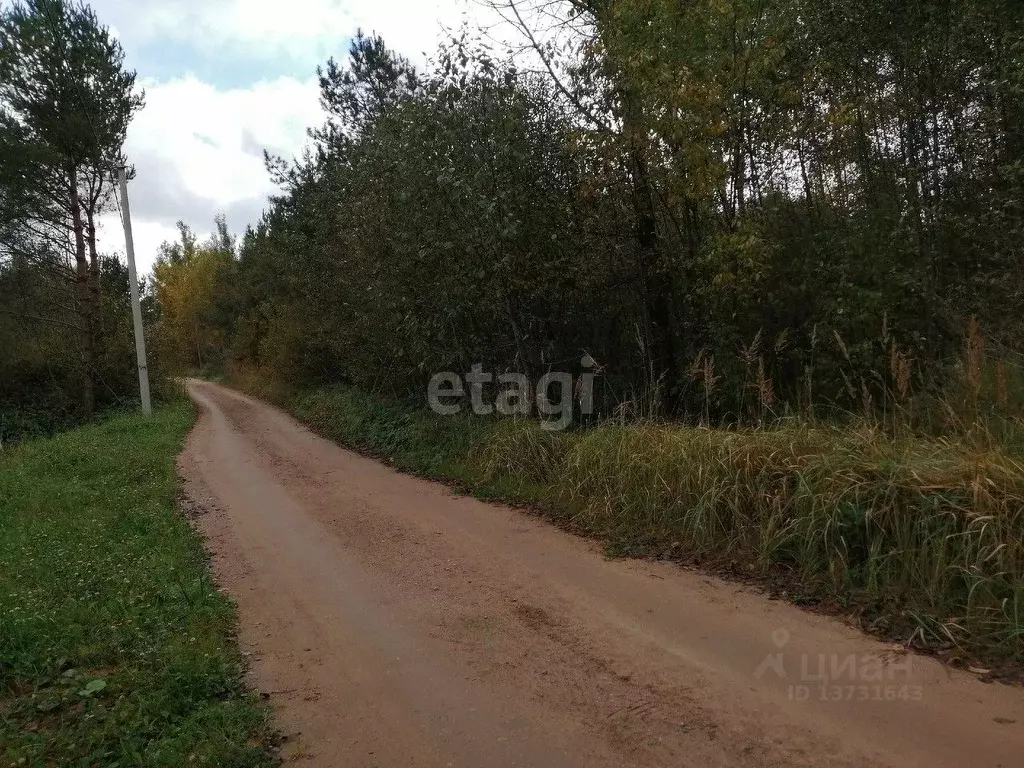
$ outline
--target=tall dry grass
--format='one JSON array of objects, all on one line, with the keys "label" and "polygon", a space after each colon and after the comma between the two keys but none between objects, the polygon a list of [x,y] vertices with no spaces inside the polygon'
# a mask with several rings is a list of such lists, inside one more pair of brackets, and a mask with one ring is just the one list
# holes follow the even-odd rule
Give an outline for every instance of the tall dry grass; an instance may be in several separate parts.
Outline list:
[{"label": "tall dry grass", "polygon": [[494,429],[476,452],[476,463],[489,480],[518,476],[545,489],[552,513],[573,527],[611,541],[622,551],[668,553],[730,566],[755,576],[786,575],[804,594],[848,604],[921,644],[983,648],[1024,661],[1024,461],[997,448],[980,449],[948,440],[894,439],[878,429],[844,430],[802,426],[754,430],[725,430],[667,425],[607,425],[583,433],[552,435],[523,420]]},{"label": "tall dry grass", "polygon": [[[962,358],[939,390],[883,330],[889,371],[845,377],[851,401],[859,406],[825,422],[812,408],[813,372],[807,372],[807,408],[781,413],[763,357],[767,344],[759,337],[740,353],[750,375],[747,426],[709,427],[710,398],[719,382],[712,358],[702,354],[688,370],[705,395],[705,405],[694,425],[614,420],[582,432],[554,435],[525,420],[500,423],[474,453],[475,464],[487,478],[518,477],[543,487],[554,515],[575,528],[606,538],[622,551],[655,551],[722,564],[759,577],[781,576],[803,593],[861,610],[882,628],[926,646],[951,646],[1024,660],[1024,376],[1009,358],[990,359],[979,326],[967,327]],[[773,341],[776,351],[787,342],[782,338]]]}]

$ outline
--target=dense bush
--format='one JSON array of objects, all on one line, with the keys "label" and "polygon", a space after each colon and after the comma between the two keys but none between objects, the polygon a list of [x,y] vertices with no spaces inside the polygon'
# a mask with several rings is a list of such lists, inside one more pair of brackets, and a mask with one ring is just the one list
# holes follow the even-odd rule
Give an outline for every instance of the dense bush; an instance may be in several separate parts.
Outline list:
[{"label": "dense bush", "polygon": [[[12,442],[29,436],[50,434],[78,423],[92,415],[83,409],[81,392],[84,367],[96,384],[94,406],[101,410],[137,403],[139,395],[127,267],[115,258],[105,258],[100,271],[100,307],[92,364],[85,363],[76,327],[78,319],[74,310],[62,307],[67,288],[58,280],[53,280],[46,268],[21,259],[0,268],[0,329],[0,442]],[[170,383],[165,379],[160,354],[150,354],[149,366],[154,395],[159,399],[169,392]],[[150,300],[146,304],[147,325],[151,328],[155,308]]]}]

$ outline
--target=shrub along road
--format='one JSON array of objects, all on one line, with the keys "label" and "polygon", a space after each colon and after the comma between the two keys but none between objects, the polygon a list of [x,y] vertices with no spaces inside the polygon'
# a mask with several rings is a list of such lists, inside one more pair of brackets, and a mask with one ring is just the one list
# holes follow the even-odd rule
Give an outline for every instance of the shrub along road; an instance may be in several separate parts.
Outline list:
[{"label": "shrub along road", "polygon": [[832,766],[1014,766],[1024,751],[1024,693],[1016,687],[986,684],[927,657],[906,655],[833,620],[775,601],[742,587],[668,564],[604,559],[593,544],[515,510],[456,496],[443,486],[405,475],[328,442],[266,404],[211,383],[191,382],[188,388],[203,411],[179,461],[220,581],[239,603],[241,643],[252,654],[254,683],[271,696],[287,739],[283,754],[320,766]]}]

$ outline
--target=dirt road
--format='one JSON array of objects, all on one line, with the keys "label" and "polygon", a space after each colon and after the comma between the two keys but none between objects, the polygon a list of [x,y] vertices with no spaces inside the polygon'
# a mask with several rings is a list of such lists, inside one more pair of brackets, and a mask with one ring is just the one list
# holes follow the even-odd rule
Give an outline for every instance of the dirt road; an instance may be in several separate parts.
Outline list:
[{"label": "dirt road", "polygon": [[220,386],[192,381],[188,388],[203,412],[180,460],[189,493],[203,510],[198,522],[207,537],[218,579],[240,605],[242,647],[252,654],[253,684],[270,695],[287,740],[283,756],[299,765],[404,768],[446,767],[669,766],[903,766],[976,768],[1024,766],[1024,692],[947,669],[930,659],[903,654],[840,624],[710,577],[667,564],[606,560],[595,546],[520,512],[457,496],[442,486],[412,478],[322,440],[279,411]]}]

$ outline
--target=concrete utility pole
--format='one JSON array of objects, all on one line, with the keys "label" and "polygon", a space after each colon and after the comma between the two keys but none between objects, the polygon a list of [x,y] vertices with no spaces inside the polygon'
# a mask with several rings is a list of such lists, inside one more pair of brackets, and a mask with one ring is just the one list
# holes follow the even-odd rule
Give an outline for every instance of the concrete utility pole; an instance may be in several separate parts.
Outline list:
[{"label": "concrete utility pole", "polygon": [[140,393],[143,413],[149,417],[152,411],[148,373],[146,348],[143,328],[131,219],[127,188],[126,168],[122,166],[118,168],[123,224],[125,235],[127,260],[129,273],[129,284],[132,307],[138,369]]}]

